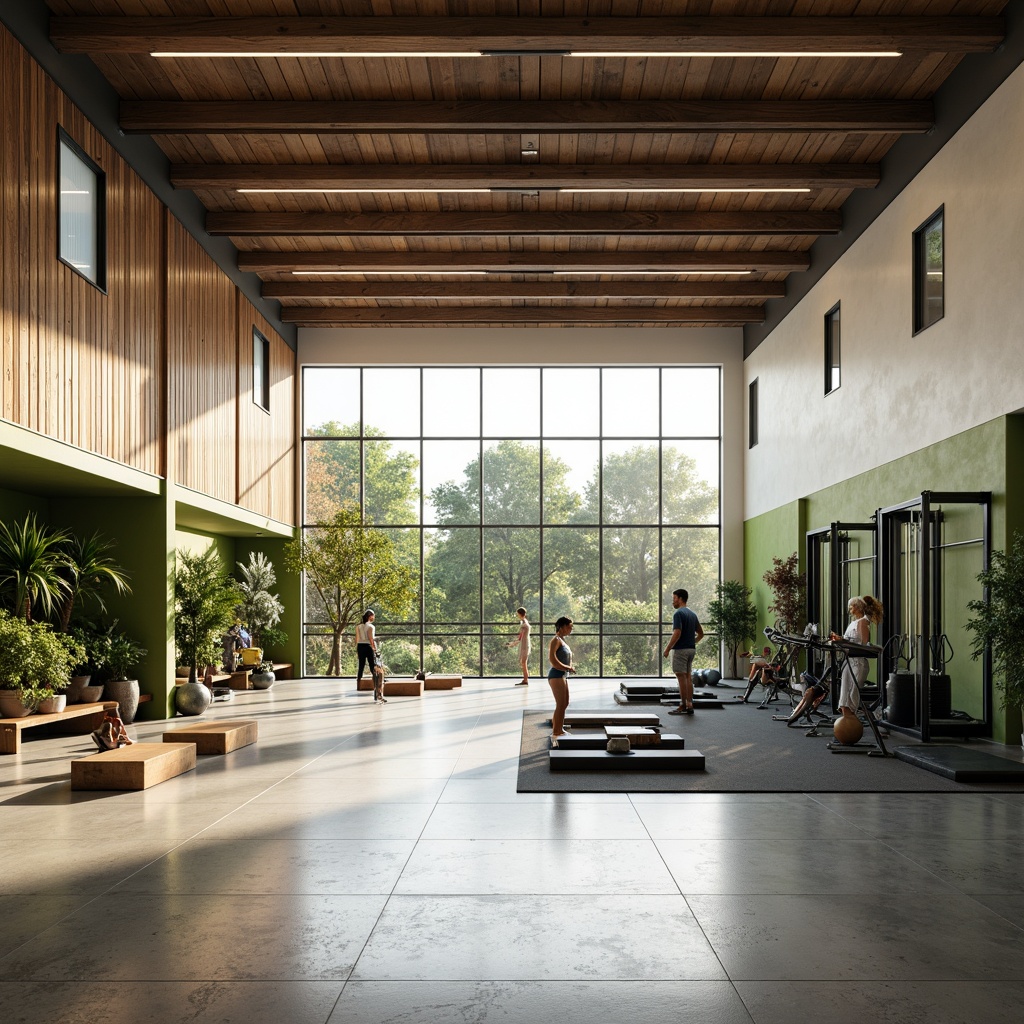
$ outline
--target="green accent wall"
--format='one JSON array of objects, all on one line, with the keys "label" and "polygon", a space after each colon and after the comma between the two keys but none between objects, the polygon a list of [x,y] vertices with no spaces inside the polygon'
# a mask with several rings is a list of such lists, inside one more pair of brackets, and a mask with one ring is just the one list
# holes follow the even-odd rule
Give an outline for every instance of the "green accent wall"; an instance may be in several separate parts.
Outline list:
[{"label": "green accent wall", "polygon": [[[896,505],[929,491],[965,492],[992,491],[992,548],[1006,548],[1008,529],[1024,527],[1024,416],[1001,417],[926,448],[816,492],[747,521],[744,527],[746,584],[753,589],[760,617],[766,621],[770,594],[760,578],[771,565],[772,555],[784,557],[797,549],[804,569],[806,531],[838,522],[869,522],[877,509]],[[968,546],[943,553],[943,600],[946,611],[944,626],[955,652],[948,669],[953,689],[953,707],[980,715],[980,663],[970,659],[971,637],[963,628],[967,601],[981,594],[974,578],[981,567],[979,548]],[[944,511],[944,541],[968,540],[980,534],[980,519],[976,507],[954,507]],[[994,695],[993,737],[1001,742],[1015,742],[1021,730],[1019,715],[998,710],[998,692]]]},{"label": "green accent wall", "polygon": [[[274,538],[262,538],[238,538],[236,559],[244,564],[248,561],[250,551],[262,553],[272,562],[277,579],[273,592],[277,593],[284,606],[284,611],[279,627],[288,634],[287,643],[281,648],[272,648],[265,652],[265,656],[270,656],[274,661],[291,663],[294,667],[293,674],[296,678],[301,674],[302,640],[302,599],[301,576],[288,572],[285,566],[284,550],[289,540]],[[232,566],[237,575],[237,566]]]}]

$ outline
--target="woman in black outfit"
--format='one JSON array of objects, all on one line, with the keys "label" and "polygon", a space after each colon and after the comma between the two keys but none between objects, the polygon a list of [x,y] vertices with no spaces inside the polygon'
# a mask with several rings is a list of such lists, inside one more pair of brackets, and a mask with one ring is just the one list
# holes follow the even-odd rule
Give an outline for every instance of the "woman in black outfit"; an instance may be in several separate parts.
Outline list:
[{"label": "woman in black outfit", "polygon": [[362,677],[364,666],[368,665],[373,676],[376,658],[376,646],[374,621],[375,613],[371,610],[367,610],[363,615],[360,623],[355,630],[357,646],[358,665],[357,674],[357,686]]}]

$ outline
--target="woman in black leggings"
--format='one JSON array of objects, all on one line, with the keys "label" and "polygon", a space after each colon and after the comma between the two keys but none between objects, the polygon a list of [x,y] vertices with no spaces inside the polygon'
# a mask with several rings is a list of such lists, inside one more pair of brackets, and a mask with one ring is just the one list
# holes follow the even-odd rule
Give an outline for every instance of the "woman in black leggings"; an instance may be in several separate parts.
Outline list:
[{"label": "woman in black leggings", "polygon": [[357,678],[357,686],[362,677],[364,667],[368,665],[373,677],[376,655],[376,646],[374,620],[375,614],[371,609],[363,614],[360,624],[355,628],[358,661]]}]

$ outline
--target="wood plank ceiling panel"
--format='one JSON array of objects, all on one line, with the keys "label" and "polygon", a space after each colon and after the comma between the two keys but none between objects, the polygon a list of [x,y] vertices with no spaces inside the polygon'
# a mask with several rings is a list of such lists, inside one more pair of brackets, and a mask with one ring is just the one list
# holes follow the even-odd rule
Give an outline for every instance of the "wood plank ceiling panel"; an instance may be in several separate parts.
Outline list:
[{"label": "wood plank ceiling panel", "polygon": [[[151,132],[172,163],[175,187],[192,188],[209,212],[208,228],[235,241],[240,267],[256,271],[295,323],[748,323],[807,261],[816,236],[839,229],[843,204],[855,189],[875,187],[882,158],[903,133],[928,131],[934,94],[966,52],[991,52],[1001,41],[1004,0],[716,0],[683,5],[657,0],[497,0],[471,6],[448,0],[335,0],[50,0],[57,47],[88,53],[121,96],[124,129]],[[283,49],[331,51],[368,47],[399,52],[485,48],[517,51],[498,56],[284,56]],[[622,50],[776,49],[785,56],[628,56]],[[276,56],[153,57],[157,48],[273,52]],[[855,58],[834,55],[840,48],[901,49],[903,56]],[[523,51],[590,48],[598,44],[610,54],[583,58]],[[808,191],[724,191],[750,187],[801,188]]]}]

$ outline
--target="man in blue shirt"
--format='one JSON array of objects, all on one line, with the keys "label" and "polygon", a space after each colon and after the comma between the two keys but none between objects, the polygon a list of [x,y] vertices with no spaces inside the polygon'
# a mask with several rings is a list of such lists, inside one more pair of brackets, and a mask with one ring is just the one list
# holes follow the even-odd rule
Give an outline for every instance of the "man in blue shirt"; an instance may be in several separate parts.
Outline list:
[{"label": "man in blue shirt", "polygon": [[671,657],[671,667],[677,678],[680,692],[680,703],[678,707],[667,712],[674,715],[693,714],[693,697],[692,668],[696,647],[704,635],[698,619],[694,612],[687,607],[688,593],[685,589],[678,589],[673,592],[672,601],[675,611],[673,617],[673,632],[664,653],[664,657]]}]

